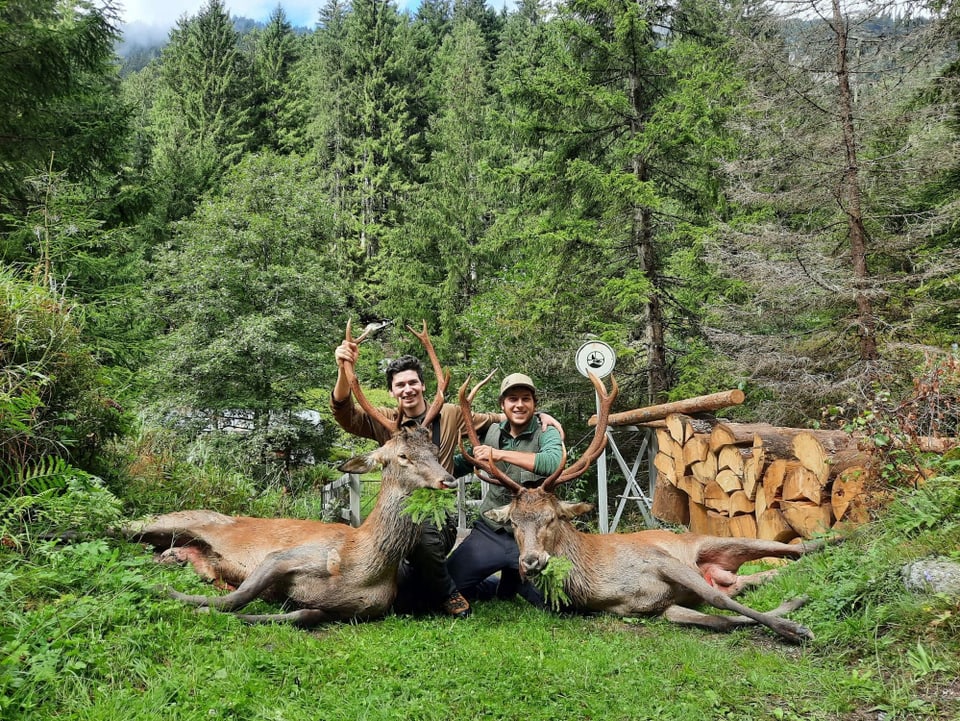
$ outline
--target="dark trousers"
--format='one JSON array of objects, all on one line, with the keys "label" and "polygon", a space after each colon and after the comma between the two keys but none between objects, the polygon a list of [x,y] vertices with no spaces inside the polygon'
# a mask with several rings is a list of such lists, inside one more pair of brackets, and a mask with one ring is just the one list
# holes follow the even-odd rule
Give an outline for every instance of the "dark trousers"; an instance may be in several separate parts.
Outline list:
[{"label": "dark trousers", "polygon": [[394,610],[398,613],[426,613],[439,610],[442,602],[451,596],[458,588],[447,570],[446,559],[456,540],[457,533],[456,520],[452,515],[448,515],[443,526],[439,528],[429,519],[421,525],[421,536],[417,545],[400,566],[398,576],[398,594],[394,604]]},{"label": "dark trousers", "polygon": [[[509,598],[518,593],[535,605],[543,605],[543,595],[529,582],[522,582],[519,573],[519,548],[511,532],[501,529],[496,531],[479,519],[473,526],[471,533],[454,551],[446,561],[450,574],[457,588],[468,600],[486,599],[494,597]],[[500,581],[494,592],[494,581],[489,577],[496,572],[500,572]]]}]

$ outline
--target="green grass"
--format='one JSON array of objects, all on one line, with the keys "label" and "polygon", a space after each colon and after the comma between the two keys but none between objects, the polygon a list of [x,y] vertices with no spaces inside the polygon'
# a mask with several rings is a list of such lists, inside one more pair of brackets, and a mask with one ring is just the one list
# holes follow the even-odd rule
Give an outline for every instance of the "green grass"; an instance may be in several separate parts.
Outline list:
[{"label": "green grass", "polygon": [[[559,615],[537,610],[520,601],[477,604],[470,620],[392,617],[363,624],[337,623],[308,632],[285,626],[246,626],[227,613],[196,613],[155,591],[165,585],[192,592],[214,592],[189,570],[157,566],[140,546],[110,540],[59,546],[39,543],[19,553],[5,548],[0,561],[0,719],[327,719],[663,719],[667,720],[748,719],[955,719],[959,717],[960,604],[959,599],[907,593],[895,580],[904,559],[960,549],[960,479],[933,484],[933,494],[905,497],[886,517],[841,545],[788,566],[776,580],[742,599],[751,606],[768,609],[793,594],[808,593],[810,604],[791,615],[812,628],[818,639],[801,647],[787,645],[764,628],[752,628],[725,635],[671,625],[660,619],[629,620]],[[257,601],[256,610],[275,610],[276,606]]]}]

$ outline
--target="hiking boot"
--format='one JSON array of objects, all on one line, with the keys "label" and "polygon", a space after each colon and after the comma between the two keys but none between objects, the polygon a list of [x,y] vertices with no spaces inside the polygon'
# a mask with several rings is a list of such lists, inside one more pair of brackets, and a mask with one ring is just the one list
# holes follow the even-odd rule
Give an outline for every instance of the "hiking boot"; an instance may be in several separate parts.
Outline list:
[{"label": "hiking boot", "polygon": [[443,611],[448,615],[461,619],[467,618],[473,613],[469,603],[460,592],[454,592],[451,596],[444,601],[442,605]]}]

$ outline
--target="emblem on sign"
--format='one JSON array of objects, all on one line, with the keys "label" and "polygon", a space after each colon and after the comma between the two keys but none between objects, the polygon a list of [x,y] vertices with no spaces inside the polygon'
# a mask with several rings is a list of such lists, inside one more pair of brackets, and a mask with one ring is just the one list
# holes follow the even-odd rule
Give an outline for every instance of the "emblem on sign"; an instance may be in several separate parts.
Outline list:
[{"label": "emblem on sign", "polygon": [[607,344],[601,341],[589,341],[581,346],[576,355],[576,366],[579,372],[586,377],[590,372],[602,379],[609,375],[614,369],[616,362],[616,355],[612,348]]}]

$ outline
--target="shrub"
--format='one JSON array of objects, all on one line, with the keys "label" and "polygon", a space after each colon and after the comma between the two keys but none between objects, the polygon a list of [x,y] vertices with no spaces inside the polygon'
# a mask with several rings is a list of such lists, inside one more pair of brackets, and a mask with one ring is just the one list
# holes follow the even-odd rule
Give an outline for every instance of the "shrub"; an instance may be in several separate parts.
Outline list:
[{"label": "shrub", "polygon": [[100,368],[89,350],[82,341],[76,309],[61,297],[22,279],[8,269],[0,269],[0,444],[0,492],[7,490],[18,468],[30,466],[47,457],[59,455],[78,468],[95,473],[97,456],[104,443],[119,431],[122,417],[119,407],[106,396]]}]

